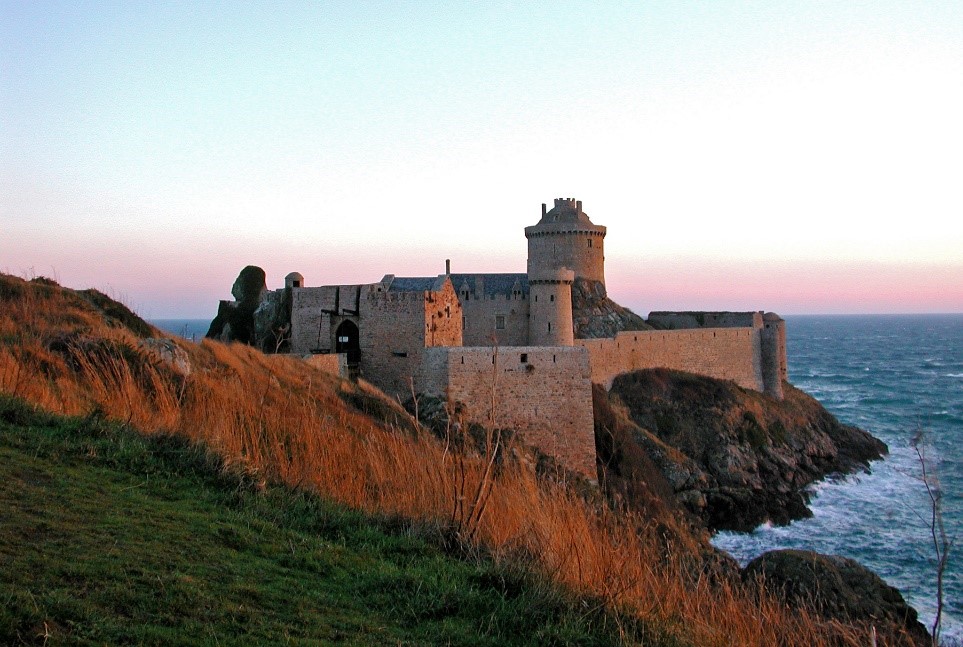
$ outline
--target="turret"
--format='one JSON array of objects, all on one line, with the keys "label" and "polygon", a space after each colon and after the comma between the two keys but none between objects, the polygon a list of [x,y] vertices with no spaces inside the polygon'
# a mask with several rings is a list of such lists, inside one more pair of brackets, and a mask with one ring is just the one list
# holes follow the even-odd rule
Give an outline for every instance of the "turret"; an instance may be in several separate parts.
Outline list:
[{"label": "turret", "polygon": [[574,332],[572,308],[572,285],[575,275],[572,270],[558,269],[551,273],[544,272],[536,278],[529,274],[529,344],[533,346],[574,346]]},{"label": "turret", "polygon": [[761,354],[764,391],[773,397],[781,400],[784,394],[783,389],[783,382],[788,381],[786,337],[785,321],[775,313],[768,312],[762,316],[763,326],[761,332]]},{"label": "turret", "polygon": [[290,272],[285,278],[285,288],[295,288],[304,287],[304,277],[300,273],[296,272]]},{"label": "turret", "polygon": [[554,201],[554,208],[547,210],[547,205],[542,204],[542,217],[536,225],[524,228],[528,243],[528,273],[530,277],[537,277],[543,274],[551,275],[556,269],[567,268],[573,271],[576,278],[604,283],[604,250],[603,243],[606,232],[605,226],[594,225],[582,209],[582,201],[571,198],[559,198]]}]

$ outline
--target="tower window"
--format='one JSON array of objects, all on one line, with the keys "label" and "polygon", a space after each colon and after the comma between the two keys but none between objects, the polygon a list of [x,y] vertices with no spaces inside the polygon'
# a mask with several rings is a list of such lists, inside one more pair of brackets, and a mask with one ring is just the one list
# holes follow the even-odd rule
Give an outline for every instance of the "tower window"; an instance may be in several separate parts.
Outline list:
[{"label": "tower window", "polygon": [[591,238],[588,238],[587,241],[587,246],[588,248],[592,248],[593,246],[593,242]]},{"label": "tower window", "polygon": [[505,329],[505,315],[496,315],[495,320],[495,327],[497,330],[501,330]]},{"label": "tower window", "polygon": [[551,326],[551,322],[548,322],[548,332],[551,332],[552,328]]},{"label": "tower window", "polygon": [[523,352],[520,356],[520,362],[523,363],[527,363],[528,361],[528,354]]},{"label": "tower window", "polygon": [[555,299],[554,298],[555,295],[550,295],[550,302],[554,302]]}]

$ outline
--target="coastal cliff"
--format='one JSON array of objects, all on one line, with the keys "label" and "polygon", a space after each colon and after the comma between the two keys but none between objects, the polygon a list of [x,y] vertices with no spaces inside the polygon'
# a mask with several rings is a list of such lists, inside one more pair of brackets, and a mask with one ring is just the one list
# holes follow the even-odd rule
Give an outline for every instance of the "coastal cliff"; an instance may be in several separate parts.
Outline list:
[{"label": "coastal cliff", "polygon": [[863,430],[842,424],[811,396],[785,383],[785,400],[779,401],[757,392],[743,389],[733,383],[665,369],[651,369],[618,376],[604,399],[596,394],[597,437],[611,433],[604,425],[620,424],[629,440],[657,467],[680,505],[702,520],[710,530],[749,531],[765,521],[781,524],[809,515],[806,488],[814,482],[835,473],[847,473],[867,468],[870,461],[881,458],[887,451],[886,445]]}]

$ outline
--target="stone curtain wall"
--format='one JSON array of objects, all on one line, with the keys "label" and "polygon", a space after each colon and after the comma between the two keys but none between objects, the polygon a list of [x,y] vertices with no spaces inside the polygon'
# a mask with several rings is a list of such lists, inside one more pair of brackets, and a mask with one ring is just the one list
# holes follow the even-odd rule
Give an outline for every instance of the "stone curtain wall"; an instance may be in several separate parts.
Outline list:
[{"label": "stone curtain wall", "polygon": [[385,392],[395,396],[403,396],[410,393],[411,387],[409,380],[417,378],[425,345],[426,324],[425,297],[423,292],[399,292],[395,293],[377,292],[375,286],[370,286],[369,293],[362,298],[360,335],[361,357],[361,375],[374,383]]},{"label": "stone curtain wall", "polygon": [[323,354],[309,355],[305,358],[307,363],[321,371],[332,375],[347,378],[348,374],[347,357],[345,353],[331,353],[329,354]]},{"label": "stone curtain wall", "polygon": [[719,379],[732,380],[742,387],[761,391],[765,390],[762,372],[760,331],[753,328],[719,328],[715,329],[699,329],[621,332],[613,339],[575,339],[576,346],[586,348],[589,352],[592,380],[608,389],[617,375],[636,370],[652,368],[665,368],[685,371]]},{"label": "stone curtain wall", "polygon": [[[512,297],[505,295],[494,295],[488,298],[476,298],[472,294],[466,299],[462,299],[461,303],[465,320],[463,339],[466,346],[490,346],[494,343],[500,346],[522,346],[528,344],[529,299],[522,296]],[[496,329],[496,316],[505,316],[505,329]]]},{"label": "stone curtain wall", "polygon": [[580,347],[523,347],[497,348],[497,360],[495,348],[487,347],[433,348],[425,351],[425,392],[462,402],[469,418],[481,424],[489,424],[493,383],[495,390],[495,427],[517,429],[524,442],[557,459],[562,465],[593,480],[597,478],[590,372],[587,353]]},{"label": "stone curtain wall", "polygon": [[649,322],[654,325],[670,329],[713,328],[746,327],[761,328],[763,324],[763,316],[761,312],[734,312],[724,311],[716,312],[706,311],[676,312],[658,311],[649,313]]},{"label": "stone curtain wall", "polygon": [[410,396],[413,380],[415,391],[423,391],[423,356],[427,346],[458,346],[462,343],[461,328],[462,310],[449,281],[441,292],[379,292],[379,284],[366,285],[368,292],[362,299],[360,324],[361,358],[361,374],[388,394],[404,398]]},{"label": "stone curtain wall", "polygon": [[335,347],[333,336],[335,328],[345,319],[349,319],[358,324],[357,316],[333,316],[329,313],[336,310],[341,313],[345,308],[353,310],[356,305],[358,292],[362,287],[358,285],[346,285],[344,286],[329,286],[306,288],[292,288],[291,339],[291,352],[301,355],[318,352],[333,352]]}]

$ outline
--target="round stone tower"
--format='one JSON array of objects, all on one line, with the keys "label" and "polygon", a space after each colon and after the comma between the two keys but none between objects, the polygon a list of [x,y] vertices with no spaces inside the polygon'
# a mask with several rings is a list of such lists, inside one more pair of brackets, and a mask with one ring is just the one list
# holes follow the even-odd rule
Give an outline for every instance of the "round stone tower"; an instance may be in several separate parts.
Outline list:
[{"label": "round stone tower", "polygon": [[529,277],[529,344],[533,346],[574,346],[574,334],[572,300],[572,285],[575,275],[572,270],[561,268],[552,273],[544,272],[537,278]]},{"label": "round stone tower", "polygon": [[604,248],[603,243],[606,232],[605,226],[594,225],[583,211],[581,201],[570,198],[560,198],[554,200],[554,208],[546,211],[546,205],[542,203],[542,218],[536,225],[524,228],[528,243],[528,272],[530,281],[543,275],[551,277],[555,271],[561,268],[567,268],[573,271],[576,279],[584,279],[604,283]]}]

